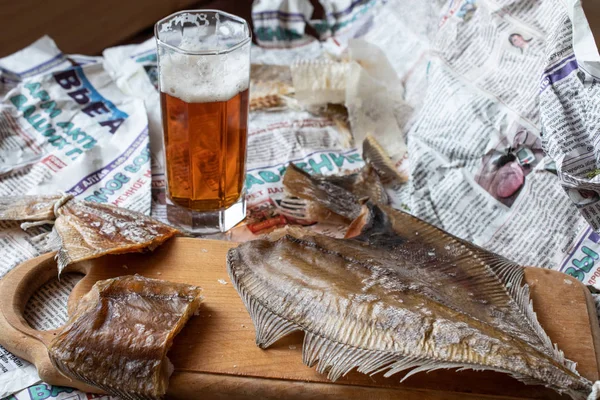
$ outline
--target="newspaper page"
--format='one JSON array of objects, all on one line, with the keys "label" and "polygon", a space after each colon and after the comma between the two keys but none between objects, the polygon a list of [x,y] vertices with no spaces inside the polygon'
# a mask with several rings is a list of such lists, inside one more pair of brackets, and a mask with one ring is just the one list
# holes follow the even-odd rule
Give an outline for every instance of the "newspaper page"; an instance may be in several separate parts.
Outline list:
[{"label": "newspaper page", "polygon": [[[388,188],[392,204],[458,236],[524,264],[560,270],[599,288],[600,237],[596,232],[599,169],[595,160],[595,132],[599,113],[597,89],[598,63],[597,51],[579,1],[439,0],[424,2],[420,0],[321,0],[324,17],[316,20],[309,1],[256,0],[252,15],[260,45],[252,49],[252,63],[290,65],[307,59],[362,63],[350,57],[356,39],[381,50],[396,76],[393,80],[407,113],[394,114],[397,124],[389,135],[407,143],[396,165],[411,177],[405,185]],[[101,58],[62,54],[50,38],[45,37],[21,51],[0,60],[0,195],[65,191],[83,199],[135,209],[165,221],[165,179],[162,161],[162,139],[154,41],[106,50]],[[310,173],[335,174],[361,169],[360,143],[348,140],[348,129],[333,115],[292,106],[284,110],[251,112],[249,122],[247,188],[248,217],[244,224],[217,238],[244,241],[286,224],[307,223],[290,216],[282,206],[282,176],[290,161]],[[33,366],[0,348],[0,399],[76,399],[103,398],[41,383]],[[50,329],[65,323],[65,299],[78,278],[73,277],[49,283],[34,295],[26,311],[28,322],[37,329]],[[45,226],[23,232],[17,223],[0,224],[0,277],[24,260],[43,252]],[[348,79],[344,101],[350,102],[360,80]],[[324,223],[311,226],[332,236],[343,232]],[[378,78],[364,73],[358,77]]]},{"label": "newspaper page", "polygon": [[[146,213],[150,212],[151,170],[147,112],[143,101],[126,94],[103,66],[102,57],[67,56],[60,52],[50,38],[44,37],[22,50],[1,60],[2,101],[0,105],[0,195],[9,195],[66,192],[86,200],[105,203],[118,202],[123,206]],[[45,238],[51,227],[37,227],[24,232],[16,223],[2,222],[0,226],[0,253],[3,257],[0,277],[18,264],[43,252],[45,248]],[[3,356],[0,360],[0,397],[4,397],[38,381],[37,372],[25,362],[14,357]],[[56,302],[61,293],[50,289],[48,296],[52,296],[52,301],[42,301],[44,308],[30,310],[30,323],[41,329],[50,329],[62,325],[66,319],[65,308]],[[60,285],[69,293],[75,282],[63,280]],[[127,80],[118,83],[126,86]]]}]

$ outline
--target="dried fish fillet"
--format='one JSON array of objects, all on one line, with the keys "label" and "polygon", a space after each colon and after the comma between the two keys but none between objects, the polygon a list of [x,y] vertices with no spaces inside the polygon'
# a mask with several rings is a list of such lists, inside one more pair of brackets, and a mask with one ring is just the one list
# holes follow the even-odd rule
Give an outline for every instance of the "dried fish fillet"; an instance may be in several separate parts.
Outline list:
[{"label": "dried fish fillet", "polygon": [[37,223],[55,224],[48,241],[48,247],[58,251],[56,255],[59,273],[69,264],[110,254],[116,254],[152,250],[173,236],[182,232],[176,229],[140,213],[117,207],[73,199],[71,195],[37,196],[20,196],[0,197],[0,220],[38,221]]},{"label": "dried fish fillet", "polygon": [[389,201],[384,185],[405,183],[408,179],[406,175],[397,170],[390,158],[374,137],[368,135],[363,142],[363,154],[366,164],[358,173],[336,176],[310,175],[293,164],[289,164],[283,179],[283,184],[287,195],[282,201],[282,211],[287,215],[295,218],[316,221],[327,221],[335,223],[348,223],[358,217],[360,213],[360,203],[369,200],[376,204],[388,205]]},{"label": "dried fish fillet", "polygon": [[194,286],[146,278],[137,275],[120,277],[97,282],[81,300],[67,324],[51,343],[48,349],[51,361],[61,373],[89,384],[124,399],[160,399],[165,394],[173,367],[167,357],[167,353],[175,337],[198,308],[202,299],[200,295],[201,289]]},{"label": "dried fish fillet", "polygon": [[288,104],[286,100],[283,96],[275,94],[271,94],[262,96],[251,98],[249,104],[249,111],[268,110],[279,110],[285,108]]},{"label": "dried fish fillet", "polygon": [[266,348],[285,335],[298,330],[305,332],[303,361],[334,380],[354,369],[367,374],[382,372],[387,376],[413,368],[403,379],[418,372],[444,368],[491,370],[507,373],[525,383],[545,385],[576,398],[583,398],[591,390],[592,384],[576,372],[574,363],[570,361],[555,347],[538,322],[530,302],[528,286],[523,284],[523,269],[510,261],[454,237],[408,214],[367,202],[365,210],[352,228],[360,234],[355,238],[337,239],[319,235],[299,237],[288,235],[273,241],[259,240],[242,244],[228,253],[228,269],[231,279],[245,304],[255,325],[257,346]]},{"label": "dried fish fillet", "polygon": [[99,257],[106,254],[118,254],[132,252],[137,252],[154,249],[179,232],[178,230],[140,213],[121,208],[91,202],[72,200],[58,209],[58,217],[54,226],[54,231],[58,236],[61,244],[56,257],[60,272],[66,265],[80,261]]}]

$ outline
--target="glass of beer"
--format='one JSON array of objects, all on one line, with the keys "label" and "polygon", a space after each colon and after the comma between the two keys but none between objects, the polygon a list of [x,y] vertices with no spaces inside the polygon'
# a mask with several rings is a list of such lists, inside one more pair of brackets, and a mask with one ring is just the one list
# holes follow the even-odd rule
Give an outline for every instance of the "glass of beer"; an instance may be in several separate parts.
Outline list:
[{"label": "glass of beer", "polygon": [[216,10],[194,10],[175,13],[157,22],[155,26],[159,72],[159,84],[164,135],[165,165],[167,180],[167,214],[169,221],[189,231],[202,234],[227,231],[245,218],[246,209],[244,185],[245,181],[249,89],[251,34],[247,23],[239,17]]}]

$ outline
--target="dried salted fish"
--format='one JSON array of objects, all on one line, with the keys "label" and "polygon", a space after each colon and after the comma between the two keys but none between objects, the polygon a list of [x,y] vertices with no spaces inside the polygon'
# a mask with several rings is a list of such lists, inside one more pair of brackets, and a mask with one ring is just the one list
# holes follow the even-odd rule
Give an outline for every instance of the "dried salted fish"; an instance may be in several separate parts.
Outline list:
[{"label": "dried salted fish", "polygon": [[356,173],[336,176],[311,175],[290,163],[284,175],[283,180],[286,196],[281,203],[283,211],[294,218],[316,221],[326,221],[334,223],[348,223],[359,216],[361,208],[360,203],[366,200],[370,200],[377,204],[387,204],[389,200],[383,184],[406,182],[406,177],[396,170],[388,156],[374,138],[368,137],[363,143],[363,156],[366,161],[366,166]]},{"label": "dried salted fish", "polygon": [[454,237],[406,213],[368,203],[360,217],[351,227],[351,231],[360,233],[355,238],[337,239],[319,235],[298,237],[288,235],[273,241],[261,240],[245,243],[228,253],[228,269],[231,279],[247,308],[256,328],[256,344],[264,349],[285,335],[298,330],[305,332],[303,361],[334,380],[354,369],[369,374],[386,371],[385,377],[414,367],[404,378],[418,372],[442,368],[492,370],[507,373],[528,384],[541,384],[581,399],[592,389],[591,383],[576,372],[575,367],[551,341],[538,322],[530,301],[528,285],[523,284],[523,268],[509,261]]},{"label": "dried salted fish", "polygon": [[58,250],[56,255],[59,273],[68,265],[76,262],[99,257],[106,254],[116,254],[152,250],[180,232],[176,229],[140,213],[117,207],[73,199],[72,196],[58,195],[56,196],[15,196],[0,198],[0,220],[12,220],[35,221],[42,223],[55,223],[48,242],[50,248]]},{"label": "dried salted fish", "polygon": [[179,232],[178,230],[142,214],[125,209],[96,203],[76,200],[71,200],[58,209],[58,216],[53,229],[58,235],[61,244],[57,256],[59,268],[66,265],[88,259],[96,258],[106,254],[116,254],[152,250]]},{"label": "dried salted fish", "polygon": [[[301,215],[302,219],[325,220],[330,218],[332,213],[343,218],[341,220],[350,221],[359,216],[361,210],[358,197],[343,187],[338,184],[341,182],[350,181],[356,179],[356,176],[340,177],[326,177],[318,175],[311,175],[291,163],[287,168],[283,178],[286,195],[299,198],[309,201],[301,204],[305,205]],[[332,178],[336,182],[331,182]]]},{"label": "dried salted fish", "polygon": [[249,107],[251,111],[260,110],[280,110],[286,108],[291,105],[295,90],[292,81],[290,69],[288,66],[280,65],[268,65],[254,64],[251,66],[250,81],[250,96]]},{"label": "dried salted fish", "polygon": [[397,169],[389,156],[373,136],[368,135],[363,142],[363,157],[366,163],[372,167],[377,173],[381,181],[384,185],[391,184],[400,184],[408,181],[408,176]]},{"label": "dried salted fish", "polygon": [[160,399],[165,394],[173,367],[166,355],[175,337],[198,308],[202,299],[200,295],[201,289],[194,286],[146,278],[137,275],[120,277],[97,282],[81,300],[67,324],[51,343],[48,349],[51,361],[61,373],[99,388],[124,399]]}]

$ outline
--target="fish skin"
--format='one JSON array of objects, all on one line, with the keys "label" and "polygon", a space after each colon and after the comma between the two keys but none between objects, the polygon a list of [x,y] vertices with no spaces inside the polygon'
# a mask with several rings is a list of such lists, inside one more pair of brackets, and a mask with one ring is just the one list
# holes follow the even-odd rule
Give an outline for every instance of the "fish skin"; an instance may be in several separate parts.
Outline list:
[{"label": "fish skin", "polygon": [[[363,158],[367,164],[371,166],[375,170],[381,181],[384,185],[393,184],[400,184],[408,181],[408,176],[397,169],[387,153],[372,135],[368,134],[363,142]],[[373,199],[374,202],[379,203]]]},{"label": "fish skin", "polygon": [[60,200],[66,197],[62,193],[55,195],[41,195],[5,196],[0,198],[0,220],[27,221],[35,221],[54,220],[56,216],[54,212],[57,201],[60,205]]},{"label": "fish skin", "polygon": [[160,245],[173,236],[182,233],[178,230],[140,213],[122,208],[91,202],[76,200],[72,200],[58,209],[58,216],[54,226],[54,230],[61,244],[56,257],[60,273],[67,265],[81,261],[95,258],[108,254],[117,254],[152,250]]},{"label": "fish skin", "polygon": [[306,206],[302,213],[307,220],[322,221],[327,221],[331,223],[349,223],[360,216],[361,203],[369,200],[374,203],[385,205],[390,202],[384,185],[391,184],[399,184],[407,181],[407,177],[399,172],[392,163],[389,157],[373,137],[368,135],[363,144],[363,154],[366,164],[359,172],[343,175],[311,175],[299,168],[294,163],[289,164],[283,177],[283,183],[287,198],[299,198],[305,200]]},{"label": "fish skin", "polygon": [[66,325],[48,346],[48,352],[53,365],[64,375],[84,382],[124,399],[161,399],[166,392],[172,367],[166,355],[175,337],[199,306],[202,300],[200,287],[129,275],[97,282],[80,301]]},{"label": "fish skin", "polygon": [[542,384],[577,398],[584,398],[591,389],[591,383],[576,372],[575,367],[552,343],[541,327],[529,302],[529,289],[523,282],[523,269],[510,261],[452,236],[406,213],[368,203],[355,230],[360,232],[355,238],[337,239],[320,235],[284,236],[275,241],[259,240],[246,243],[228,252],[228,272],[254,322],[257,346],[266,348],[285,335],[298,330],[305,332],[302,361],[309,366],[316,364],[319,372],[329,372],[329,378],[334,380],[355,368],[364,373],[387,371],[386,376],[415,367],[409,374],[440,368],[486,369],[507,373],[526,383]]},{"label": "fish skin", "polygon": [[69,264],[102,256],[108,254],[117,254],[152,250],[170,238],[183,232],[143,214],[123,208],[75,199],[69,194],[43,195],[0,197],[0,220],[37,221],[32,224],[55,224],[48,237],[47,244],[48,249],[58,251],[56,256],[59,274]]},{"label": "fish skin", "polygon": [[[312,214],[327,216],[328,211],[333,213],[343,218],[348,222],[353,220],[359,216],[361,211],[361,207],[359,203],[360,198],[355,194],[349,190],[354,186],[362,186],[354,184],[361,179],[358,174],[343,176],[331,176],[311,175],[297,167],[295,164],[291,163],[287,168],[283,178],[283,184],[287,195],[307,200],[314,210]],[[366,190],[362,188],[356,190]],[[382,189],[382,193],[386,192]]]}]

